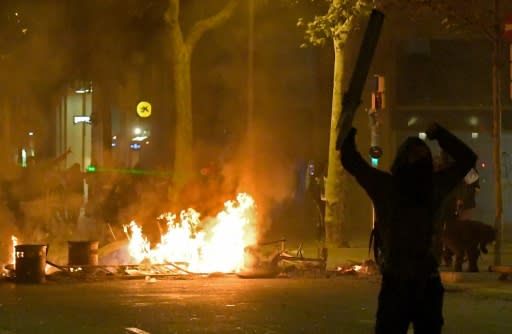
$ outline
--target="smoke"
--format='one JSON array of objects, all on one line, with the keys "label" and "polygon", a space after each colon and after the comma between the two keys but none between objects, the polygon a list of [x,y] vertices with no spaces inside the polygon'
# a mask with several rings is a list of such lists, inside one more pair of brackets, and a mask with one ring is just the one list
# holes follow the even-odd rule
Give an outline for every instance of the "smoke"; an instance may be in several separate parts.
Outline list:
[{"label": "smoke", "polygon": [[[218,142],[219,151],[231,151],[222,162],[222,174],[228,187],[234,187],[237,192],[246,192],[255,198],[261,237],[273,230],[277,222],[272,221],[275,209],[289,204],[298,192],[298,165],[310,159],[321,161],[327,150],[329,119],[328,108],[323,114],[320,109],[324,104],[322,98],[329,89],[320,85],[319,56],[327,50],[311,49],[305,50],[300,48],[304,33],[298,29],[293,32],[298,13],[288,9],[273,8],[271,12],[265,9],[257,12],[254,36],[249,36],[246,30],[247,22],[245,14],[233,17],[225,26],[212,32],[197,46],[196,55],[209,54],[209,57],[194,57],[193,77],[194,81],[194,110],[196,119],[195,130],[198,137],[207,133],[201,144],[211,147],[216,133],[229,132],[230,137]],[[247,42],[253,37],[253,65],[249,64]],[[297,225],[286,225],[288,232],[296,229]],[[278,224],[294,223],[288,219]],[[252,66],[252,81],[248,71]],[[325,132],[318,130],[325,126]],[[327,92],[327,105],[330,100]]]},{"label": "smoke", "polygon": [[258,226],[260,230],[260,234],[263,235],[271,228],[271,210],[282,202],[292,197],[296,189],[296,177],[294,173],[295,162],[286,146],[286,143],[275,139],[275,132],[268,128],[268,131],[260,131],[255,133],[251,143],[248,142],[240,148],[239,159],[240,166],[238,170],[239,178],[238,191],[250,193],[255,199],[257,204],[258,219]]},{"label": "smoke", "polygon": [[[52,243],[51,255],[71,238],[81,238],[88,234],[74,231],[82,202],[81,194],[63,194],[58,189],[60,181],[55,169],[48,164],[55,156],[55,110],[67,87],[72,86],[76,80],[111,79],[119,82],[123,80],[121,73],[127,68],[133,50],[146,50],[139,45],[149,42],[149,36],[155,36],[164,12],[135,0],[122,2],[114,1],[110,2],[102,1],[77,2],[45,1],[33,2],[5,1],[0,4],[0,84],[2,91],[0,98],[0,112],[3,116],[0,128],[0,170],[2,186],[0,193],[7,206],[0,208],[1,214],[10,214],[9,219],[4,219],[7,230],[14,229],[20,239],[28,243]],[[35,153],[35,165],[30,167],[30,171],[20,168],[22,147],[28,155]],[[147,10],[159,14],[148,19]]]},{"label": "smoke", "polygon": [[[206,35],[194,51],[193,66],[193,92],[195,135],[199,142],[196,154],[203,158],[195,171],[197,178],[178,194],[178,202],[168,192],[172,185],[157,177],[150,181],[140,178],[136,185],[125,184],[123,189],[112,189],[119,180],[106,178],[98,183],[96,190],[102,187],[109,188],[95,193],[86,211],[92,214],[78,226],[91,225],[87,219],[93,219],[98,231],[81,231],[79,237],[110,234],[107,223],[111,224],[117,238],[123,237],[118,225],[127,224],[132,219],[145,220],[155,236],[159,233],[155,218],[161,213],[194,207],[205,216],[216,214],[225,201],[236,198],[236,192],[247,192],[256,199],[259,223],[263,232],[272,228],[271,210],[289,200],[297,190],[296,165],[313,151],[326,152],[325,148],[309,136],[311,128],[317,125],[312,115],[321,89],[317,87],[316,68],[312,52],[299,49],[303,36],[300,30],[291,35],[298,14],[283,8],[283,10],[262,10],[256,21],[254,44],[253,116],[248,118],[247,37],[245,12],[239,12],[226,25]],[[72,80],[108,77],[120,83],[134,50],[145,50],[158,66],[161,59],[155,60],[159,48],[164,46],[164,37],[155,44],[150,37],[158,27],[162,12],[155,10],[151,25],[142,14],[135,19],[131,17],[140,3],[136,1],[118,2],[93,1],[77,4],[53,2],[53,8],[43,4],[27,6],[19,11],[23,17],[38,19],[30,22],[27,39],[15,49],[16,56],[0,59],[0,66],[5,75],[0,83],[10,87],[8,102],[0,100],[0,110],[11,110],[11,124],[17,124],[2,132],[4,136],[2,154],[26,140],[28,130],[35,129],[39,146],[48,148],[47,156],[53,156],[52,117],[53,105],[62,91]],[[44,210],[45,196],[41,193],[23,207],[36,227],[27,239],[42,240],[59,229],[59,222],[48,231],[43,226],[47,218]],[[208,167],[210,161],[218,162],[220,178],[213,183],[199,173],[202,167]],[[113,209],[108,207],[109,203],[127,200]],[[108,8],[92,15],[104,3]],[[101,217],[101,212],[108,212],[110,217]],[[203,2],[197,1],[198,8],[202,8]],[[127,192],[127,198],[117,195]],[[117,196],[113,202],[109,195]],[[217,6],[222,1],[208,6]]]}]

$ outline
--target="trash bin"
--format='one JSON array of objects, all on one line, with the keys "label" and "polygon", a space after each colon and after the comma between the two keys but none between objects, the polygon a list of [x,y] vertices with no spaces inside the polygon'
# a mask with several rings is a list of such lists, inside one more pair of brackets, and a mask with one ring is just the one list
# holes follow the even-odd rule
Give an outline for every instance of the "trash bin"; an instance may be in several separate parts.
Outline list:
[{"label": "trash bin", "polygon": [[68,241],[68,265],[72,266],[77,265],[91,266],[98,265],[98,241]]},{"label": "trash bin", "polygon": [[45,271],[46,263],[47,245],[33,244],[15,245],[15,267],[16,283],[44,283],[46,280]]}]

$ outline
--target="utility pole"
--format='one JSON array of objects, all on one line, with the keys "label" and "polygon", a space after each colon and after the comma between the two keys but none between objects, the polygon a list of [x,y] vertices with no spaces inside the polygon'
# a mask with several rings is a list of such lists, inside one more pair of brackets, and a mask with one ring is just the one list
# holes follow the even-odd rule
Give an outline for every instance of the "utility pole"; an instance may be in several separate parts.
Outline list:
[{"label": "utility pole", "polygon": [[494,226],[496,230],[496,240],[494,248],[494,265],[501,265],[501,256],[503,236],[503,207],[502,190],[501,155],[502,116],[501,95],[501,80],[500,80],[502,57],[502,23],[500,13],[501,5],[500,0],[494,0],[494,29],[492,71],[493,128],[493,137],[494,145],[493,152],[496,202],[495,211],[495,217]]}]

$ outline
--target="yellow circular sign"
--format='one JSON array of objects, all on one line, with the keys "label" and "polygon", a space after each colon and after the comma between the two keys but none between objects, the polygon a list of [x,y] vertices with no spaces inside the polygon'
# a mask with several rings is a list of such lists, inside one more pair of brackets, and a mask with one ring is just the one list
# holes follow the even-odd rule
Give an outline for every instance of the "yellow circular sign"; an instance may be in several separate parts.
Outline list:
[{"label": "yellow circular sign", "polygon": [[137,115],[142,118],[146,118],[150,116],[151,114],[151,105],[150,103],[145,101],[142,101],[137,104]]}]

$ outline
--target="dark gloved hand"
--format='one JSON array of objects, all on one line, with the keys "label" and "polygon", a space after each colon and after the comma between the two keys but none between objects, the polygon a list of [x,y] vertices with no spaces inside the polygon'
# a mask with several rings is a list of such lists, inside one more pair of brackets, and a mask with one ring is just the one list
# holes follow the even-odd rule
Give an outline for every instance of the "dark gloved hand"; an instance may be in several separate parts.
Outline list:
[{"label": "dark gloved hand", "polygon": [[336,150],[340,151],[342,148],[342,146],[347,145],[354,146],[355,148],[355,136],[357,132],[357,129],[353,127],[352,127],[346,137],[344,141],[342,143],[339,134],[338,135],[336,145]]},{"label": "dark gloved hand", "polygon": [[428,126],[428,127],[426,131],[427,138],[430,140],[434,140],[437,139],[437,135],[439,130],[440,130],[440,126],[438,123],[434,122]]}]

